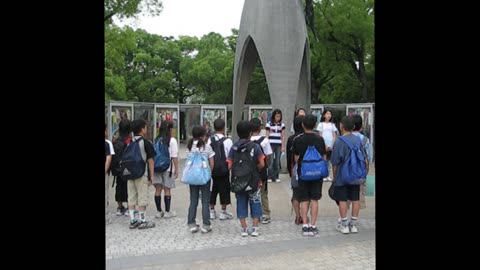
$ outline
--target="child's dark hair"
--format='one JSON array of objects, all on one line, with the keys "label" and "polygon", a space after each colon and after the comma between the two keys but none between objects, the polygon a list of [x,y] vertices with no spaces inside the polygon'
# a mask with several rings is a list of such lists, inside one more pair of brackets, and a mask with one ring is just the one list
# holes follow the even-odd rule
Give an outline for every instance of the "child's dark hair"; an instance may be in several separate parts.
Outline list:
[{"label": "child's dark hair", "polygon": [[237,123],[237,128],[236,130],[238,135],[240,139],[248,139],[252,131],[252,126],[251,122],[243,120],[242,120]]},{"label": "child's dark hair", "polygon": [[304,128],[307,130],[313,130],[314,126],[315,128],[316,120],[316,116],[315,116],[311,114],[307,114],[303,119],[302,123],[303,123]]},{"label": "child's dark hair", "polygon": [[214,127],[215,131],[222,131],[225,127],[225,121],[223,119],[219,118],[214,121]]},{"label": "child's dark hair", "polygon": [[333,123],[335,122],[334,120],[334,116],[332,112],[333,111],[328,110],[324,110],[322,113],[322,115],[320,121],[321,122],[325,122],[325,115],[328,111],[329,113],[330,111],[331,117],[329,122]]},{"label": "child's dark hair", "polygon": [[296,116],[293,123],[294,129],[295,134],[298,134],[304,132],[303,130],[302,123],[305,116],[301,115],[303,116]]},{"label": "child's dark hair", "polygon": [[134,135],[138,135],[141,131],[142,129],[146,127],[146,121],[142,119],[135,119],[132,123],[131,125]]},{"label": "child's dark hair", "polygon": [[187,146],[190,152],[191,150],[193,145],[193,141],[196,140],[198,140],[197,144],[197,148],[205,147],[205,143],[203,139],[203,137],[205,137],[207,132],[205,127],[201,126],[194,126],[192,129],[192,137],[194,137],[190,139],[187,145]]},{"label": "child's dark hair", "polygon": [[307,113],[307,111],[303,108],[298,108],[295,112],[294,116],[294,120],[296,116],[297,117],[300,111],[304,111],[306,115]]},{"label": "child's dark hair", "polygon": [[361,130],[363,124],[363,120],[361,116],[357,114],[356,114],[352,116],[354,125],[353,130],[354,131],[360,131],[360,128]]},{"label": "child's dark hair", "polygon": [[354,121],[352,116],[344,116],[341,122],[342,125],[344,130],[347,131],[351,132],[353,130],[354,126]]},{"label": "child's dark hair", "polygon": [[173,122],[169,120],[166,120],[162,122],[159,130],[159,135],[158,133],[157,138],[158,140],[161,136],[164,144],[169,145],[171,136],[171,130],[174,126],[174,124]]},{"label": "child's dark hair", "polygon": [[256,118],[253,118],[250,120],[251,124],[252,132],[259,132],[261,129],[262,125],[260,119]]},{"label": "child's dark hair", "polygon": [[275,123],[275,117],[278,113],[279,114],[281,115],[279,123],[280,122],[282,122],[282,113],[280,109],[277,109],[273,110],[270,120],[271,123]]},{"label": "child's dark hair", "polygon": [[131,132],[131,121],[127,119],[122,119],[119,124],[119,133],[120,137],[128,137],[130,132]]}]

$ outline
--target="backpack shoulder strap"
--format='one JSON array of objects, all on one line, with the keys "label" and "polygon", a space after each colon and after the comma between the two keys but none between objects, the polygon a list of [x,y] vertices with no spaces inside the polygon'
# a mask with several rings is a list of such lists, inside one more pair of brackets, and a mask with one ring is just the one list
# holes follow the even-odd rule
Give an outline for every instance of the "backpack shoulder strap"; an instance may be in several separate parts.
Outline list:
[{"label": "backpack shoulder strap", "polygon": [[343,142],[351,149],[353,148],[353,147],[350,142],[347,141],[349,140],[344,139],[344,138],[343,136],[339,136],[338,139],[339,139]]},{"label": "backpack shoulder strap", "polygon": [[261,136],[259,139],[255,140],[258,144],[261,144],[265,138],[265,136]]},{"label": "backpack shoulder strap", "polygon": [[364,136],[362,140],[362,145],[365,147],[368,140],[368,137],[364,135]]}]

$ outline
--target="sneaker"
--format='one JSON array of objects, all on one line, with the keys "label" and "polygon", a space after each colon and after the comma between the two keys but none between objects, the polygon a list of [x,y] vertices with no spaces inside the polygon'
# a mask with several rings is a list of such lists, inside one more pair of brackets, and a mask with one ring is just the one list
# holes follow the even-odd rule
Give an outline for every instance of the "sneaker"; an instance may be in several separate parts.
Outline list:
[{"label": "sneaker", "polygon": [[271,222],[271,221],[270,217],[261,217],[261,223],[263,224],[267,224]]},{"label": "sneaker", "polygon": [[272,179],[268,179],[267,182],[270,183],[272,182]]},{"label": "sneaker", "polygon": [[144,222],[140,222],[142,223],[138,226],[138,229],[144,229],[151,228],[155,227],[155,223],[152,221],[148,220]]},{"label": "sneaker", "polygon": [[343,234],[349,234],[350,232],[349,227],[347,226],[345,226],[340,223],[341,224],[338,224],[336,229]]},{"label": "sneaker", "polygon": [[244,237],[248,236],[248,231],[247,227],[243,228],[242,229],[241,236]]},{"label": "sneaker", "polygon": [[130,229],[134,229],[138,227],[141,223],[141,222],[137,220],[132,220],[134,221],[130,221],[129,227]]},{"label": "sneaker", "polygon": [[310,236],[311,234],[310,227],[302,227],[302,232],[303,236]]},{"label": "sneaker", "polygon": [[201,228],[201,232],[203,233],[207,233],[212,231],[211,225],[203,225]]},{"label": "sneaker", "polygon": [[191,233],[195,233],[199,231],[200,224],[199,226],[199,224],[195,224],[197,225],[190,227],[190,229],[189,229]]},{"label": "sneaker", "polygon": [[252,235],[252,237],[256,237],[259,236],[259,232],[258,227],[252,227],[251,237]]},{"label": "sneaker", "polygon": [[222,211],[219,216],[219,219],[222,220],[231,219],[233,218],[233,214],[226,212],[224,212]]},{"label": "sneaker", "polygon": [[355,225],[351,225],[350,223],[349,228],[351,233],[358,233],[358,230],[356,226]]},{"label": "sneaker", "polygon": [[276,183],[280,183],[282,181],[280,179],[276,179],[275,181]]},{"label": "sneaker", "polygon": [[160,218],[164,217],[165,213],[166,212],[161,211],[159,212],[157,211],[156,215],[155,213],[155,218]]},{"label": "sneaker", "polygon": [[124,212],[124,208],[117,208],[116,215],[117,216],[122,216]]},{"label": "sneaker", "polygon": [[123,213],[124,216],[129,216],[129,211],[126,207],[125,210]]},{"label": "sneaker", "polygon": [[312,234],[313,235],[315,235],[319,233],[318,228],[316,227],[310,227]]},{"label": "sneaker", "polygon": [[210,210],[210,219],[213,220],[216,218],[216,214],[215,210]]},{"label": "sneaker", "polygon": [[166,218],[171,218],[176,216],[178,214],[174,211],[169,211],[171,212],[165,212],[163,217]]}]

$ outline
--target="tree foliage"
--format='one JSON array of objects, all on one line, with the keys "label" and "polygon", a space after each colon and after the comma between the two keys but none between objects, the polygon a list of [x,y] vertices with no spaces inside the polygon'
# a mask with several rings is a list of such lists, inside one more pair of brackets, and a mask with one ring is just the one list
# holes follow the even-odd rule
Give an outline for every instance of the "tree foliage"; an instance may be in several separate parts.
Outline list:
[{"label": "tree foliage", "polygon": [[[149,33],[141,29],[134,30],[129,27],[121,28],[106,22],[105,31],[105,98],[115,100],[173,103],[232,104],[232,97],[234,61],[238,29],[232,29],[232,34],[226,37],[212,32],[200,38],[183,36],[177,38],[161,36]],[[310,31],[311,80],[312,92],[311,100],[312,104],[370,102],[374,102],[375,85],[374,14],[372,0],[323,0],[313,2],[314,22],[319,41],[315,41]],[[263,68],[260,62],[255,67],[248,89],[246,100],[246,104],[270,104],[270,98]],[[106,0],[105,5],[105,17],[113,13],[120,18],[138,15],[143,5],[149,4],[161,11],[161,1],[120,1]]]}]

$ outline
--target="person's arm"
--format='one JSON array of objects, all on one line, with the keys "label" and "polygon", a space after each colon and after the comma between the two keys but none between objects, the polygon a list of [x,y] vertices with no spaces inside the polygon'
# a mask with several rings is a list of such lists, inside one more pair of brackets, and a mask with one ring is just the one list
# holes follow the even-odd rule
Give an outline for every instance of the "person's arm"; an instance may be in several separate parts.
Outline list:
[{"label": "person's arm", "polygon": [[286,149],[285,145],[286,147],[285,142],[285,129],[286,128],[282,129],[281,134],[281,148],[284,155],[285,152],[285,147]]},{"label": "person's arm", "polygon": [[265,156],[262,155],[258,160],[257,167],[258,170],[260,170],[264,168],[265,166],[265,160],[264,162]]},{"label": "person's arm", "polygon": [[209,159],[209,163],[211,171],[213,171],[214,165],[214,158],[212,157],[210,158]]},{"label": "person's arm", "polygon": [[148,167],[150,174],[149,172],[148,179],[148,185],[151,185],[153,183],[154,173],[154,160],[153,158],[149,158],[148,160],[147,158]]},{"label": "person's arm", "polygon": [[106,155],[105,168],[105,175],[110,167],[112,159],[112,155],[108,155],[107,157]]}]

